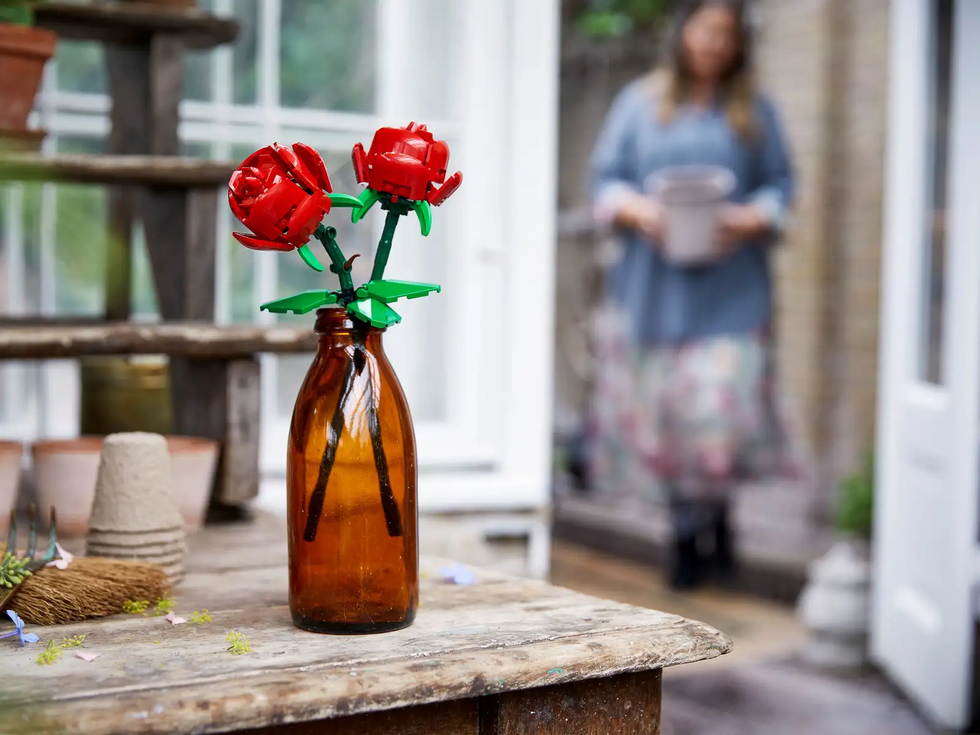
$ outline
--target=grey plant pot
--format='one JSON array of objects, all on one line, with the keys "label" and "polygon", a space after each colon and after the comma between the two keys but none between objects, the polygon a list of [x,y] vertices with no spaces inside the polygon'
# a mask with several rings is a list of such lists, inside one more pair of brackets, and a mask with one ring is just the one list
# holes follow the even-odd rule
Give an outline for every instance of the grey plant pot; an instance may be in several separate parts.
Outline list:
[{"label": "grey plant pot", "polygon": [[798,615],[808,630],[808,641],[802,656],[807,662],[823,668],[842,669],[859,669],[867,663],[867,644],[870,625],[870,600],[871,568],[867,542],[862,539],[841,537],[826,554],[811,565],[808,582],[798,601]]},{"label": "grey plant pot", "polygon": [[667,260],[675,264],[688,266],[708,263],[718,259],[720,255],[717,239],[717,220],[719,211],[727,201],[735,187],[735,174],[726,168],[713,166],[678,166],[663,169],[651,175],[647,183],[647,190],[664,206],[665,228],[664,254]]}]

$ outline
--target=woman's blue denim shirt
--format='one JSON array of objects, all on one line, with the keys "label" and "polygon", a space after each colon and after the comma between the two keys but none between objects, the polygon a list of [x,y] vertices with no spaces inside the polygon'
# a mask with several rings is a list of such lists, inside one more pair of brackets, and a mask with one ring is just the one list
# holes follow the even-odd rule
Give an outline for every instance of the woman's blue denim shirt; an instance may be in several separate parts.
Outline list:
[{"label": "woman's blue denim shirt", "polygon": [[596,144],[592,164],[592,196],[597,207],[608,211],[625,191],[642,192],[649,175],[664,167],[695,164],[724,166],[734,172],[737,183],[731,200],[739,203],[756,202],[765,208],[775,234],[765,241],[748,243],[720,262],[694,268],[671,265],[647,243],[633,233],[624,233],[624,256],[610,272],[606,285],[612,297],[628,312],[637,340],[649,344],[674,344],[715,335],[751,333],[766,326],[771,318],[773,291],[769,251],[783,228],[793,192],[793,176],[781,126],[772,102],[760,97],[756,103],[758,134],[753,142],[742,141],[729,123],[721,105],[706,109],[682,105],[669,123],[663,125],[658,118],[658,93],[650,78],[633,81],[619,93],[608,114]]}]

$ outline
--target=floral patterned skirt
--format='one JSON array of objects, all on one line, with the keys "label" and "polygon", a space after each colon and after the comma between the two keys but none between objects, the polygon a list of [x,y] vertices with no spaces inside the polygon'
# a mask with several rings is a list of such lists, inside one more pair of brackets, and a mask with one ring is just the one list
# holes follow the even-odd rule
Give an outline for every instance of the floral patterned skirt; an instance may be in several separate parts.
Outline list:
[{"label": "floral patterned skirt", "polygon": [[767,331],[740,335],[721,335],[674,346],[633,347],[629,344],[626,317],[608,307],[601,316],[598,372],[589,432],[590,475],[594,489],[616,495],[636,495],[656,500],[681,499],[719,499],[728,495],[736,484],[781,475],[796,475],[783,420],[775,398],[772,343]]}]

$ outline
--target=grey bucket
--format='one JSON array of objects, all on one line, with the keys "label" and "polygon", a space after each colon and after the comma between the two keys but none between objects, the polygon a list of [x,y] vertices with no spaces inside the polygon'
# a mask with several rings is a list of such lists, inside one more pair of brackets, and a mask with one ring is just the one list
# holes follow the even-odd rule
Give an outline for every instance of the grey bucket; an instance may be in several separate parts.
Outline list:
[{"label": "grey bucket", "polygon": [[664,255],[670,262],[680,265],[693,265],[706,263],[717,259],[719,255],[716,237],[718,212],[728,199],[735,187],[735,174],[727,168],[711,166],[678,166],[658,170],[647,179],[647,191],[663,205],[665,220]]}]

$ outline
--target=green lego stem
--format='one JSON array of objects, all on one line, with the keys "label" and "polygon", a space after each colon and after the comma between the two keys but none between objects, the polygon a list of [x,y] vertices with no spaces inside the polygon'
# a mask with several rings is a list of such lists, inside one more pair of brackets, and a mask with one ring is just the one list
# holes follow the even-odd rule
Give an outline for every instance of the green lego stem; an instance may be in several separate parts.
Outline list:
[{"label": "green lego stem", "polygon": [[320,224],[315,231],[314,235],[324,247],[332,263],[331,270],[338,275],[342,294],[345,300],[353,301],[356,297],[351,275],[346,266],[346,260],[335,238],[336,229],[332,228],[327,228]]},{"label": "green lego stem", "polygon": [[388,211],[385,222],[384,228],[375,257],[371,278],[371,281],[379,281],[383,279],[383,275],[388,261],[395,231],[402,213],[397,208],[393,208]]}]

